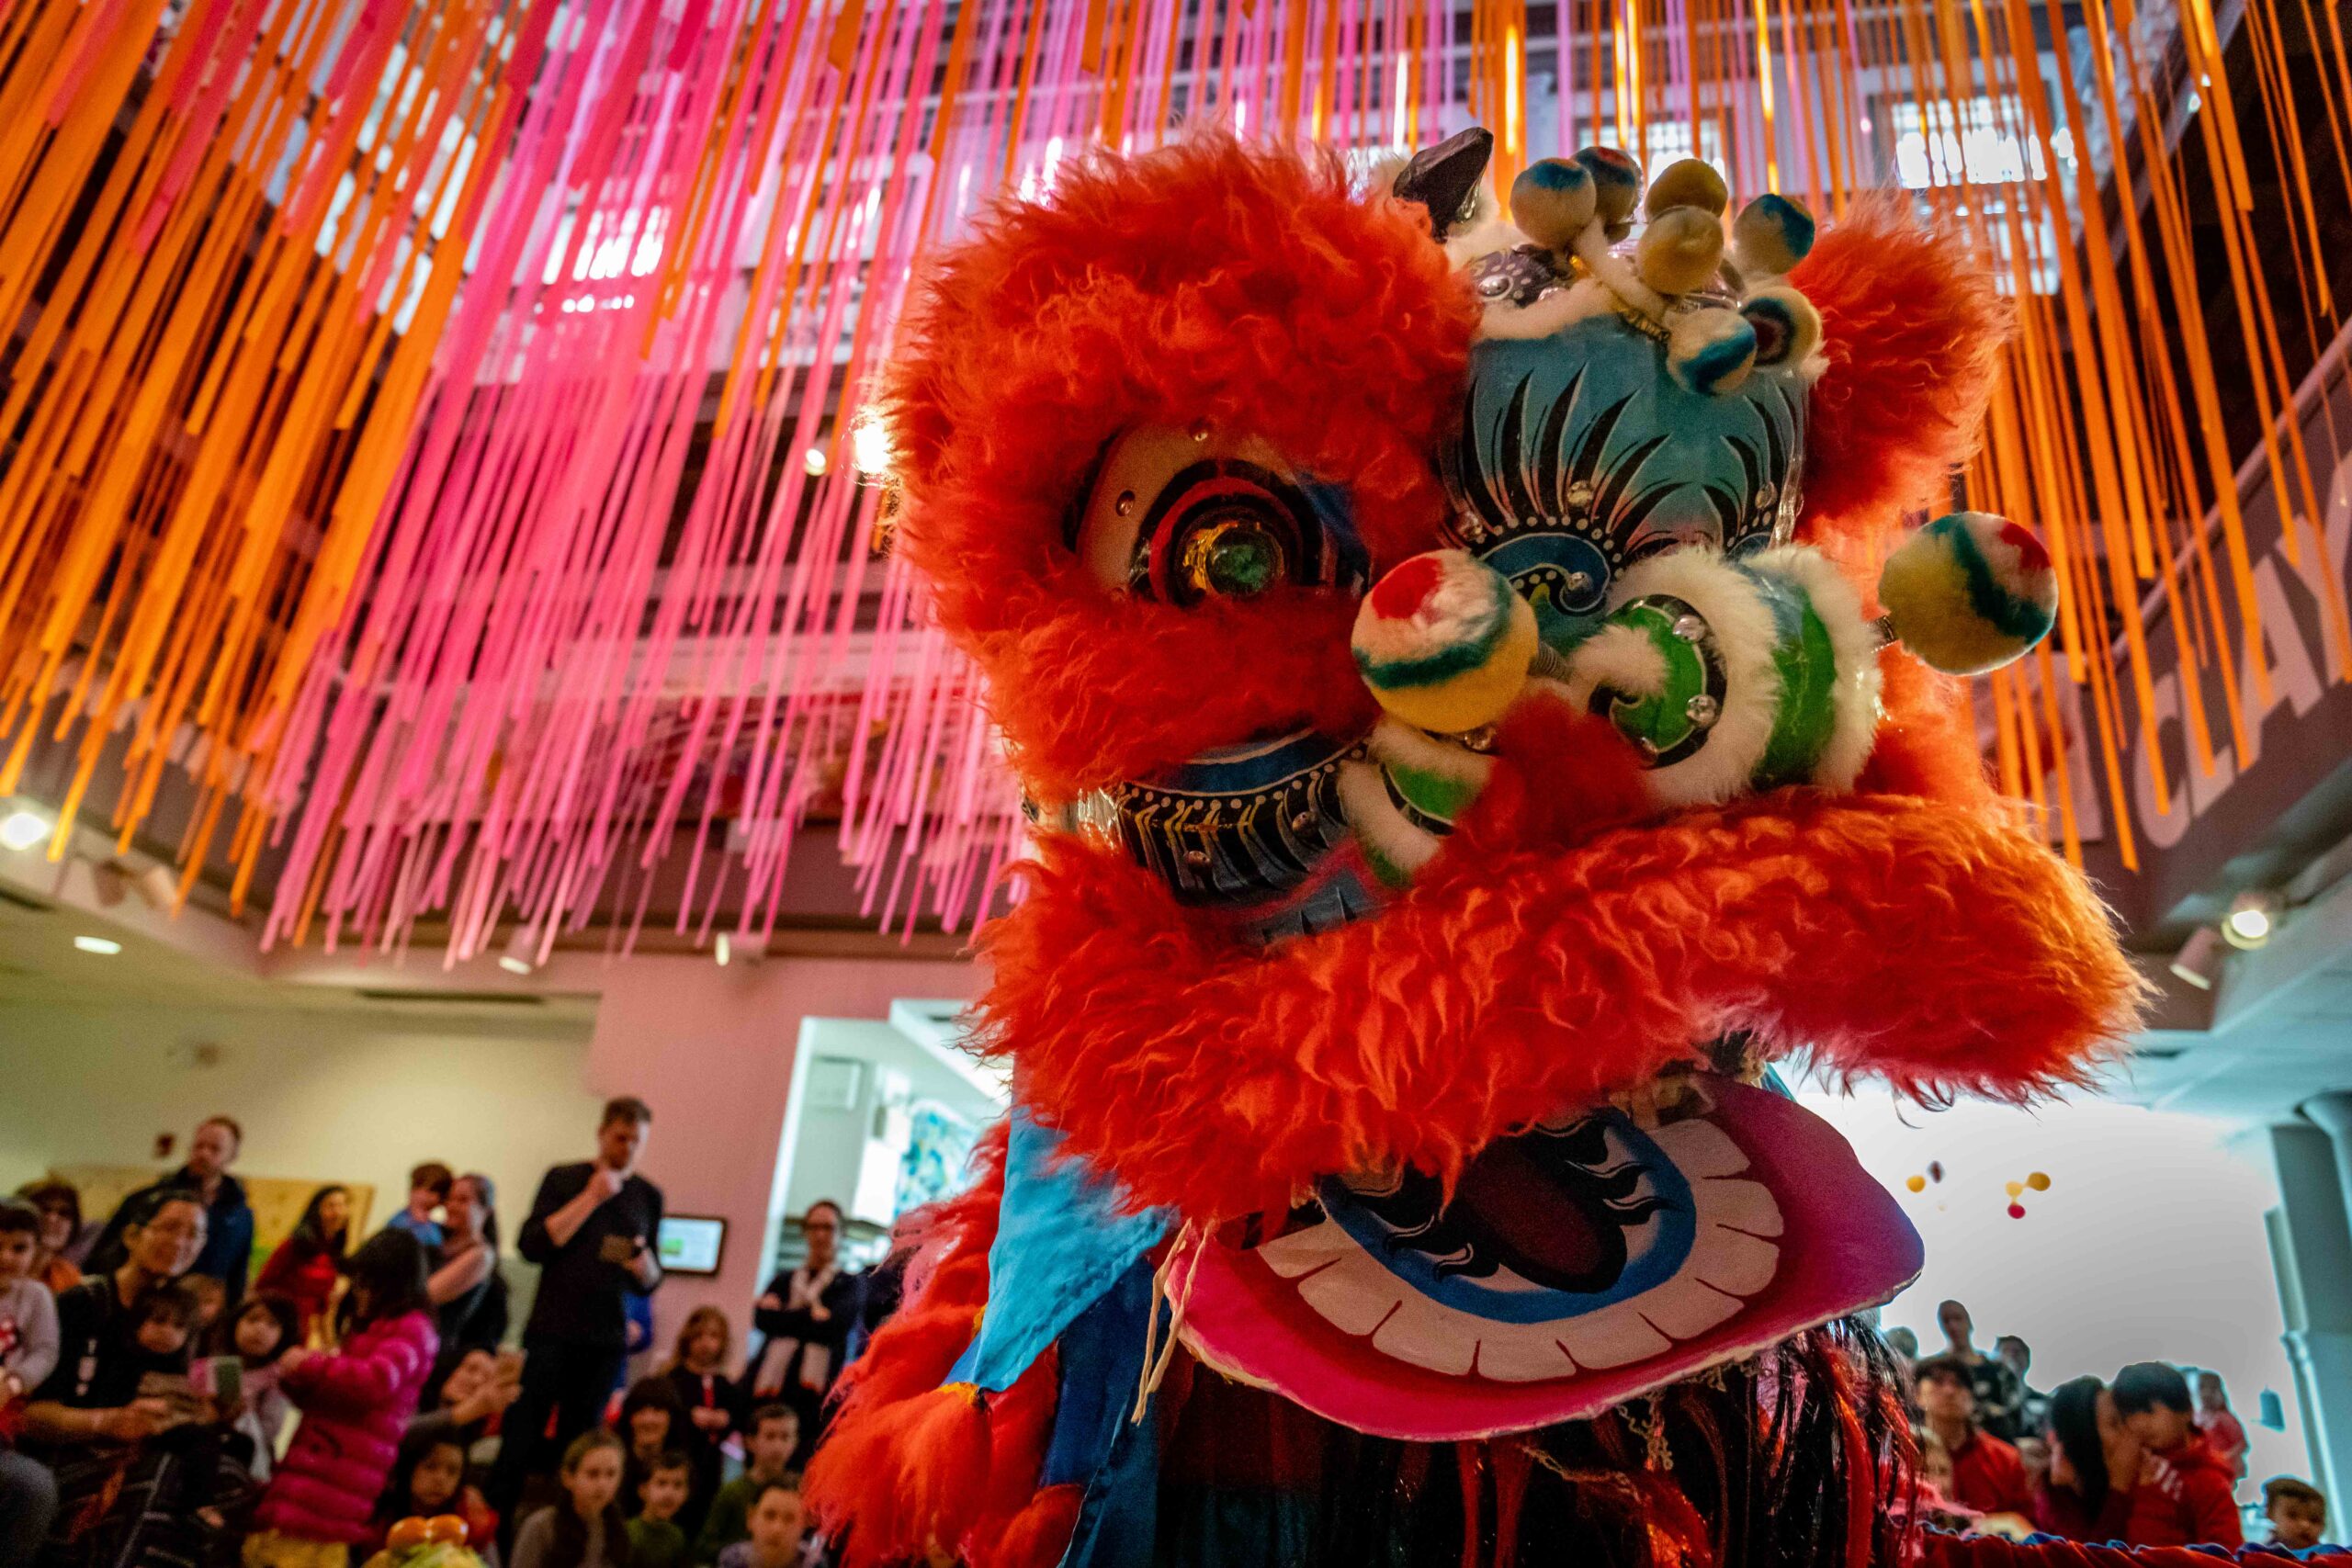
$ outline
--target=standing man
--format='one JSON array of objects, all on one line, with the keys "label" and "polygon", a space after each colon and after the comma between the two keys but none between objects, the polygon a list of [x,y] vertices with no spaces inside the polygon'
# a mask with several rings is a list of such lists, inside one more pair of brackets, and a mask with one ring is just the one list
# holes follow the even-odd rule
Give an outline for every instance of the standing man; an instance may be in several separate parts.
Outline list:
[{"label": "standing man", "polygon": [[2013,1440],[2021,1443],[2028,1438],[2040,1438],[2049,1421],[2049,1395],[2034,1388],[2029,1380],[2032,1356],[2030,1347],[2017,1335],[2003,1335],[1996,1338],[1995,1351],[1996,1359],[2015,1377],[2019,1397]]},{"label": "standing man", "polygon": [[1955,1300],[1947,1300],[1939,1304],[1938,1319],[1948,1344],[1940,1359],[1959,1364],[1968,1379],[1973,1394],[1975,1425],[1982,1430],[2007,1442],[2017,1437],[2024,1388],[2017,1374],[2000,1360],[1984,1354],[1973,1344],[1973,1320],[1966,1307]]},{"label": "standing man", "polygon": [[600,1122],[595,1160],[553,1168],[545,1176],[516,1242],[522,1258],[539,1266],[540,1276],[522,1342],[526,1352],[520,1397],[503,1420],[503,1439],[492,1479],[491,1502],[510,1521],[527,1477],[548,1472],[572,1438],[597,1421],[625,1359],[628,1292],[650,1292],[662,1279],[655,1248],[663,1206],[661,1191],[634,1170],[650,1131],[651,1111],[642,1100],[627,1095],[606,1103]]},{"label": "standing man", "polygon": [[233,1314],[245,1290],[254,1250],[254,1217],[241,1182],[227,1170],[241,1150],[242,1130],[235,1119],[215,1114],[197,1125],[184,1167],[125,1198],[92,1247],[83,1266],[86,1275],[107,1274],[121,1268],[127,1258],[123,1233],[163,1192],[196,1192],[204,1203],[207,1224],[203,1247],[187,1273],[220,1280],[223,1292],[222,1312]]}]

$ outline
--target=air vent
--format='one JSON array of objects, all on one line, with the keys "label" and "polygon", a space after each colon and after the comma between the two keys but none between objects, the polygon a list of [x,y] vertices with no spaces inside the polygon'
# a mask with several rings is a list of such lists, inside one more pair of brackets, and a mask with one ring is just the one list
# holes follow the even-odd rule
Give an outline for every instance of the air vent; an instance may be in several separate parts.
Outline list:
[{"label": "air vent", "polygon": [[440,991],[359,988],[352,993],[362,1000],[388,1004],[419,1006],[490,1006],[521,1008],[538,1008],[546,1006],[546,998],[538,994],[520,992]]}]

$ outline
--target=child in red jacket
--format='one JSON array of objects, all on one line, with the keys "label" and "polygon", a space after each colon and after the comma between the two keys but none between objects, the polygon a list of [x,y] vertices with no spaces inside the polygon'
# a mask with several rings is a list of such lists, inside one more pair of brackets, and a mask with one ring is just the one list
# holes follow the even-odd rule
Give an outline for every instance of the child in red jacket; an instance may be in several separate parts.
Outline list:
[{"label": "child in red jacket", "polygon": [[244,1545],[246,1568],[346,1568],[350,1547],[370,1541],[372,1514],[395,1459],[405,1422],[415,1410],[438,1346],[427,1303],[425,1257],[414,1235],[387,1229],[352,1253],[348,1266],[355,1310],[353,1330],[337,1353],[288,1350],[279,1362],[280,1387],[304,1413],[292,1444],[273,1476],[255,1514],[256,1531]]},{"label": "child in red jacket", "polygon": [[2149,1362],[2127,1366],[2118,1375],[2110,1390],[2117,1414],[2144,1452],[2140,1474],[2131,1495],[2125,1541],[2132,1546],[2243,1545],[2243,1533],[2233,1492],[2235,1467],[2216,1454],[2196,1429],[2193,1401],[2184,1374],[2168,1364]]}]

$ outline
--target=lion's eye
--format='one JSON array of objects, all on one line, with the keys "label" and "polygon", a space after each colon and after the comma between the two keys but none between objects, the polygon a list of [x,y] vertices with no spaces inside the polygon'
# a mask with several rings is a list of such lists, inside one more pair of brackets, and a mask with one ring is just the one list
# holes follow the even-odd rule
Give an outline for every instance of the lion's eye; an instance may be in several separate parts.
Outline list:
[{"label": "lion's eye", "polygon": [[1299,477],[1267,444],[1253,437],[1223,437],[1205,430],[1148,426],[1125,433],[1108,446],[1075,525],[1072,545],[1102,586],[1186,607],[1211,598],[1248,599],[1283,584],[1362,592],[1366,564],[1340,492]]}]

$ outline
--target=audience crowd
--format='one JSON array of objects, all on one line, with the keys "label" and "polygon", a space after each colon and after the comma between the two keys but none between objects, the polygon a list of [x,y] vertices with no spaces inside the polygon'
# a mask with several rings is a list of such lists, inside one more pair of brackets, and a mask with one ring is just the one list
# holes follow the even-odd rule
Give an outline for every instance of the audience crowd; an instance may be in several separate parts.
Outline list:
[{"label": "audience crowd", "polygon": [[[913,1234],[902,1228],[886,1262],[858,1273],[842,1264],[842,1211],[820,1201],[801,1217],[806,1259],[771,1279],[755,1302],[739,1377],[733,1323],[713,1305],[690,1313],[657,1372],[626,1382],[631,1317],[660,1282],[661,1190],[637,1171],[652,1120],[643,1101],[625,1096],[604,1108],[594,1158],[547,1171],[515,1238],[539,1274],[514,1348],[493,1183],[435,1161],[415,1168],[404,1204],[377,1234],[359,1239],[350,1191],[322,1187],[249,1284],[254,1215],[231,1168],[243,1134],[227,1116],[200,1124],[182,1168],[128,1197],[103,1224],[86,1222],[74,1187],[45,1180],[0,1203],[0,1568],[349,1568],[377,1550],[461,1542],[508,1568],[810,1568],[823,1554],[806,1532],[797,1477],[827,1417],[826,1392],[865,1336],[895,1309]],[[1938,1526],[2140,1545],[2242,1545],[2248,1441],[2218,1375],[2145,1362],[2037,1391],[2026,1342],[2005,1335],[1981,1351],[1966,1308],[1946,1301],[1937,1314],[1946,1344],[1928,1357],[1906,1329],[1887,1336],[1904,1368],[1920,1452],[1919,1512]],[[2325,1539],[2327,1499],[2307,1482],[2281,1475],[2260,1488],[2269,1546],[2299,1551]]]},{"label": "audience crowd", "polygon": [[[2110,1381],[2081,1376],[2045,1393],[2030,1383],[2030,1349],[2019,1337],[2001,1336],[1989,1356],[1976,1347],[1971,1315],[1961,1303],[1947,1300],[1938,1307],[1944,1348],[1921,1358],[1917,1338],[1900,1328],[1888,1336],[1908,1374],[1921,1458],[1921,1509],[1942,1526],[2143,1546],[2248,1545],[2237,1489],[2247,1475],[2249,1442],[2219,1376],[2207,1370],[2190,1377],[2170,1363],[2143,1362],[2122,1367]],[[2326,1499],[2306,1481],[2282,1475],[2265,1483],[2260,1499],[2272,1545],[2299,1551],[2320,1543],[2326,1529]]]}]

